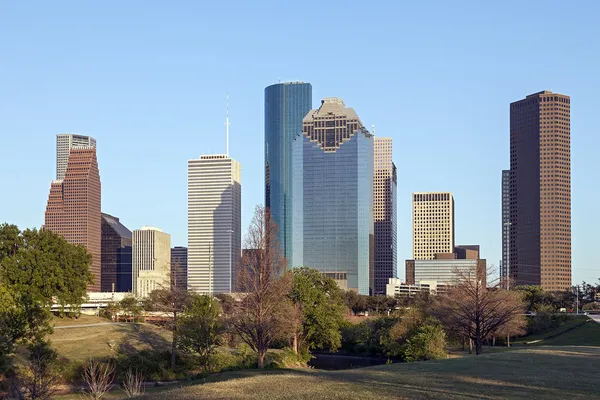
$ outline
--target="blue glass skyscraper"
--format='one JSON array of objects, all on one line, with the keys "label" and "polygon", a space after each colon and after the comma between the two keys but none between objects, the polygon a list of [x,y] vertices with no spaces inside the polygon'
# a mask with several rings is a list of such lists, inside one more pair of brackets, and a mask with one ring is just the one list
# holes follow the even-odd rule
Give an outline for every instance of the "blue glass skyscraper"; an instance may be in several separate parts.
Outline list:
[{"label": "blue glass skyscraper", "polygon": [[286,82],[268,86],[265,90],[265,206],[270,210],[272,219],[278,228],[278,239],[286,256],[292,266],[292,210],[291,206],[292,198],[292,143],[294,136],[302,132],[302,120],[312,107],[312,87],[309,83],[295,82]]},{"label": "blue glass skyscraper", "polygon": [[335,98],[324,99],[320,108],[312,111],[303,119],[303,132],[296,135],[293,145],[293,200],[293,246],[292,267],[305,266],[314,268],[337,280],[340,286],[369,295],[373,273],[374,226],[373,203],[374,138],[365,128],[353,108],[346,108],[342,100]]}]

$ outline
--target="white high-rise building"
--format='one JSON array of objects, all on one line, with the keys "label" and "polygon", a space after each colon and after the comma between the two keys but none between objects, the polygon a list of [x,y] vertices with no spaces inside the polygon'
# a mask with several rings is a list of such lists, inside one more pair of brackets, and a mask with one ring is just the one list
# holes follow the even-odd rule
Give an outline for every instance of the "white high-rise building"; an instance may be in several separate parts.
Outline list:
[{"label": "white high-rise building", "polygon": [[89,147],[96,148],[96,140],[93,138],[88,136],[72,134],[58,134],[56,137],[56,180],[64,180],[67,167],[70,149],[72,148]]},{"label": "white high-rise building", "polygon": [[454,252],[454,202],[452,194],[447,192],[437,192],[433,193],[413,193],[412,205],[413,207],[413,260],[430,260],[434,259],[435,254]]},{"label": "white high-rise building", "polygon": [[153,290],[162,288],[166,289],[170,289],[170,260],[171,256],[170,235],[154,227],[145,226],[138,230],[134,230],[132,236],[132,289],[134,294],[139,298],[146,298]]},{"label": "white high-rise building", "polygon": [[235,277],[239,267],[241,255],[241,165],[227,155],[203,155],[198,159],[188,160],[188,289],[203,293],[227,293],[235,291]]}]

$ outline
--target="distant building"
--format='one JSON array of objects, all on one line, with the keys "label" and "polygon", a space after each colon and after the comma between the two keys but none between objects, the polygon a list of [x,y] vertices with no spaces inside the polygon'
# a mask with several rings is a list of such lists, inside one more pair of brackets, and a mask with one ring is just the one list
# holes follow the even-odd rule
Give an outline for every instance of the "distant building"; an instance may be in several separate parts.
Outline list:
[{"label": "distant building", "polygon": [[293,249],[290,263],[293,267],[307,266],[328,274],[332,274],[347,282],[347,288],[366,295],[372,293],[374,251],[373,193],[373,137],[365,128],[354,110],[346,107],[343,101],[337,98],[325,98],[318,109],[311,110],[304,118],[302,132],[297,134],[292,144],[293,162],[293,202]]},{"label": "distant building", "polygon": [[418,260],[433,260],[436,253],[452,253],[454,249],[454,202],[452,194],[447,192],[433,192],[431,193],[413,193],[412,197],[413,237],[413,259]]},{"label": "distant building", "polygon": [[277,225],[278,233],[277,237],[284,254],[288,260],[292,258],[292,203],[293,197],[292,172],[294,167],[292,153],[292,143],[296,135],[302,131],[302,124],[304,116],[312,109],[312,87],[310,83],[296,82],[286,82],[271,85],[265,88],[264,152],[265,160],[265,205],[270,211],[272,221]]},{"label": "distant building", "polygon": [[510,170],[503,170],[502,173],[502,244],[502,260],[500,266],[500,278],[502,283],[505,283],[509,276],[510,233],[510,224],[511,226],[510,217]]},{"label": "distant building", "polygon": [[88,136],[73,134],[58,134],[56,137],[56,179],[61,180],[65,178],[70,150],[74,148],[96,148],[96,140],[93,138]]},{"label": "distant building", "polygon": [[132,264],[133,276],[133,292],[139,298],[146,298],[153,290],[160,289],[170,289],[170,260],[171,256],[170,247],[170,235],[157,228],[145,226],[138,230],[133,230],[133,250]]},{"label": "distant building", "polygon": [[132,232],[122,224],[118,218],[102,212],[101,235],[101,292],[132,292]]},{"label": "distant building", "polygon": [[173,287],[180,289],[187,289],[187,279],[188,257],[188,248],[186,247],[179,246],[171,248],[171,283]]},{"label": "distant building", "polygon": [[550,291],[571,290],[571,165],[570,142],[570,96],[546,91],[542,91],[527,96],[523,99],[510,104],[510,182],[509,187],[510,203],[510,244],[508,260],[509,275],[516,285],[541,285],[543,289]]},{"label": "distant building", "polygon": [[188,160],[188,289],[203,293],[229,293],[233,291],[234,271],[237,270],[241,254],[241,165],[227,155],[203,155],[198,159]]},{"label": "distant building", "polygon": [[389,279],[397,277],[397,189],[397,170],[392,160],[392,139],[374,137],[374,181],[373,185],[374,199],[374,275],[373,280],[374,294],[384,294]]},{"label": "distant building", "polygon": [[450,285],[457,283],[460,277],[469,277],[482,279],[486,285],[486,259],[459,259],[452,257],[453,253],[440,254],[439,258],[431,260],[406,260],[406,283],[412,285],[419,284],[423,281],[437,281],[439,284]]},{"label": "distant building", "polygon": [[[88,285],[88,291],[100,291],[101,287],[101,186],[95,147],[72,147],[68,154],[68,160],[63,179],[52,181],[45,214],[44,228],[63,236],[69,243],[83,245],[92,256],[91,272],[95,283]],[[57,148],[57,154],[62,154],[62,150]]]},{"label": "distant building", "polygon": [[386,286],[386,295],[392,297],[412,296],[425,293],[433,295],[444,293],[450,288],[450,285],[442,283],[438,283],[437,281],[422,281],[418,284],[413,284],[403,283],[399,278],[390,278]]}]

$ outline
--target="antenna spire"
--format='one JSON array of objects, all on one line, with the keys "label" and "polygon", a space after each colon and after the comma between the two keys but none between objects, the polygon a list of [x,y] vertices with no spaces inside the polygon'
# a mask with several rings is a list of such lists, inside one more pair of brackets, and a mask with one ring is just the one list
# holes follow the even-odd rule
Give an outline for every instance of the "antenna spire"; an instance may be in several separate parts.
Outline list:
[{"label": "antenna spire", "polygon": [[230,125],[228,111],[228,93],[226,96],[226,120],[225,124],[226,128],[226,155],[229,156],[229,127]]}]

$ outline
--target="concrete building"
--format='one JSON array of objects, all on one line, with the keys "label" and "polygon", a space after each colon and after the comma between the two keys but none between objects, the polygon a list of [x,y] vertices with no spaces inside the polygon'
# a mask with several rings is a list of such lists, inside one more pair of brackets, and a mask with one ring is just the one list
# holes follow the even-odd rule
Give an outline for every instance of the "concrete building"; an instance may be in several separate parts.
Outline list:
[{"label": "concrete building", "polygon": [[413,193],[412,198],[413,257],[414,260],[433,260],[436,253],[452,253],[454,250],[454,202],[452,194],[447,192],[433,192],[429,193]]},{"label": "concrete building", "polygon": [[570,96],[544,91],[540,91],[510,104],[510,221],[509,276],[518,285],[541,285],[544,290],[571,290],[571,179],[570,156]]},{"label": "concrete building", "polygon": [[180,289],[187,289],[187,280],[188,258],[188,247],[177,246],[172,248],[171,249],[171,268],[172,272],[171,277],[171,283],[173,287]]},{"label": "concrete building", "polygon": [[285,258],[291,259],[292,255],[292,172],[293,168],[292,157],[292,142],[295,136],[302,131],[302,120],[312,107],[312,87],[310,83],[296,82],[286,82],[272,85],[265,88],[265,136],[265,205],[270,211],[272,221],[277,225],[279,243],[284,251]]},{"label": "concrete building", "polygon": [[58,134],[56,137],[56,179],[60,180],[64,179],[68,163],[69,153],[72,148],[96,148],[96,140],[93,138],[88,136],[72,134]]},{"label": "concrete building", "polygon": [[101,229],[101,292],[132,292],[132,232],[122,224],[118,218],[102,212]]},{"label": "concrete building", "polygon": [[293,237],[291,266],[307,266],[328,274],[334,274],[342,281],[346,281],[348,289],[367,295],[372,293],[374,244],[373,198],[373,136],[365,129],[354,109],[346,107],[343,101],[337,98],[328,98],[323,100],[320,107],[311,111],[304,117],[302,133],[297,134],[292,144],[293,156],[292,180]]},{"label": "concrete building", "polygon": [[471,276],[474,278],[479,277],[485,280],[486,260],[480,259],[439,258],[431,260],[406,260],[406,283],[412,285],[419,284],[424,281],[435,281],[440,284],[449,285],[456,284],[459,280],[459,276]]},{"label": "concrete building", "polygon": [[95,147],[72,147],[69,153],[64,179],[52,181],[46,209],[44,228],[61,235],[70,243],[83,245],[92,256],[91,271],[93,275],[94,283],[88,286],[88,291],[100,291],[101,287],[101,186]]},{"label": "concrete building", "polygon": [[153,290],[160,289],[170,289],[170,261],[171,257],[170,246],[170,235],[157,228],[145,226],[140,229],[133,231],[133,254],[132,258],[133,284],[133,293],[139,298],[146,298]]},{"label": "concrete building", "polygon": [[502,259],[500,265],[499,276],[502,284],[506,286],[509,273],[509,263],[510,241],[510,170],[503,170],[502,173],[502,229]]},{"label": "concrete building", "polygon": [[373,193],[374,203],[373,207],[374,217],[374,278],[372,284],[374,294],[385,294],[386,286],[390,278],[397,278],[397,170],[392,160],[392,139],[374,137],[374,174]]},{"label": "concrete building", "polygon": [[188,160],[188,288],[201,293],[231,293],[234,288],[234,276],[239,264],[241,255],[241,165],[227,155],[203,155],[198,159]]},{"label": "concrete building", "polygon": [[386,290],[385,294],[390,297],[395,297],[412,296],[425,293],[432,295],[440,294],[446,292],[450,287],[450,285],[433,281],[428,281],[424,280],[417,284],[410,284],[402,282],[399,278],[390,278],[386,286]]}]

